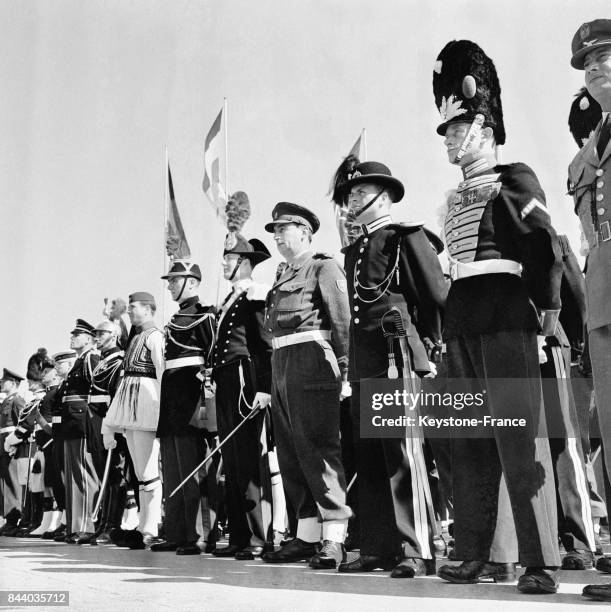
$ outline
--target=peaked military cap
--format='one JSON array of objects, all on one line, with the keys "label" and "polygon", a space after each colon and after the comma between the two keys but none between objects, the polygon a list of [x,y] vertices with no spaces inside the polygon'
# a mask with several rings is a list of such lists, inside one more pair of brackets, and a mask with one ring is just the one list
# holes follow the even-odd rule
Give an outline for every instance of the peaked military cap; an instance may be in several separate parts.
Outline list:
[{"label": "peaked military cap", "polygon": [[598,19],[583,24],[574,35],[571,46],[572,50],[571,66],[577,69],[584,70],[584,65],[585,57],[590,51],[603,46],[611,46],[611,19]]},{"label": "peaked military cap", "polygon": [[56,364],[69,359],[74,359],[78,356],[74,350],[65,350],[56,353],[51,357]]},{"label": "peaked military cap", "polygon": [[293,223],[303,225],[311,229],[312,233],[316,233],[320,226],[319,218],[310,210],[302,206],[292,203],[284,202],[277,203],[272,212],[272,222],[265,225],[265,230],[273,234],[275,225]]},{"label": "peaked military cap", "polygon": [[433,83],[435,102],[443,120],[437,129],[438,135],[445,135],[448,125],[459,122],[472,123],[478,114],[484,117],[484,126],[492,128],[497,144],[504,145],[506,138],[500,92],[500,85],[494,64],[478,45],[468,40],[450,41],[440,53],[434,66]]},{"label": "peaked military cap", "polygon": [[392,194],[393,202],[398,202],[403,199],[405,191],[403,183],[393,176],[389,168],[382,163],[373,161],[367,161],[359,164],[355,167],[348,180],[345,186],[345,190],[349,193],[350,189],[355,185],[369,183],[381,186],[389,190]]},{"label": "peaked military cap", "polygon": [[247,241],[245,237],[240,234],[229,233],[225,241],[224,250],[223,255],[234,254],[249,259],[253,267],[265,260],[271,257],[270,253],[262,241],[254,238]]},{"label": "peaked military cap", "polygon": [[11,380],[17,383],[19,383],[24,380],[24,377],[6,368],[3,368],[3,373],[2,380],[5,381]]},{"label": "peaked military cap", "polygon": [[169,270],[166,275],[164,275],[160,278],[167,279],[177,277],[191,277],[201,281],[202,277],[201,271],[198,265],[187,260],[183,259],[177,259],[172,262]]},{"label": "peaked military cap", "polygon": [[71,332],[71,334],[88,334],[92,336],[94,335],[94,327],[83,319],[77,319],[75,327]]}]

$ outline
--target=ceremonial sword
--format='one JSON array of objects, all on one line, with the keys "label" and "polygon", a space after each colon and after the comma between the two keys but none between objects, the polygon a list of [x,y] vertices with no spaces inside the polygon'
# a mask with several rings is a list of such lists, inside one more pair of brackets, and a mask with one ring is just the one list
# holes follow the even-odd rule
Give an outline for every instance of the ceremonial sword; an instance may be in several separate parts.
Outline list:
[{"label": "ceremonial sword", "polygon": [[97,501],[92,514],[92,522],[96,522],[100,509],[109,475],[110,468],[113,449],[111,448],[107,450],[107,455],[104,473]]}]

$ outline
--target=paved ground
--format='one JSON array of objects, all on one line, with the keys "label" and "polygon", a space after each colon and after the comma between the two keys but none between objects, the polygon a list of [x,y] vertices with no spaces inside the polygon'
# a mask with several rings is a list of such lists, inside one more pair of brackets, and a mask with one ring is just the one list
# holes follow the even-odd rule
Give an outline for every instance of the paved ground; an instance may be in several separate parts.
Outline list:
[{"label": "paved ground", "polygon": [[181,557],[171,553],[155,553],[100,546],[77,546],[37,540],[0,537],[0,590],[36,590],[70,591],[70,610],[87,612],[102,611],[208,610],[237,612],[242,610],[299,611],[388,611],[440,612],[440,606],[450,612],[498,612],[510,610],[545,612],[572,611],[585,607],[607,609],[610,604],[589,602],[579,595],[586,583],[603,583],[611,579],[593,570],[581,572],[561,572],[561,590],[554,596],[527,596],[519,594],[512,584],[451,585],[433,577],[410,580],[390,579],[386,573],[349,575],[312,570],[301,564],[277,566],[257,561],[248,562],[220,559],[207,555],[196,557]]}]

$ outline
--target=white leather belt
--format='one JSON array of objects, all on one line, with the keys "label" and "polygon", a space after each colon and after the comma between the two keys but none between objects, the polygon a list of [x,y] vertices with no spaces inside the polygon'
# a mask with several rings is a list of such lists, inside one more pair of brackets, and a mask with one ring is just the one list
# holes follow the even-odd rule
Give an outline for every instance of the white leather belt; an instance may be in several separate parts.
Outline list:
[{"label": "white leather belt", "polygon": [[0,428],[0,434],[9,433],[11,433],[15,431],[17,427],[13,426],[7,426],[9,427]]},{"label": "white leather belt", "polygon": [[93,396],[89,396],[88,403],[92,404],[96,404],[101,403],[110,404],[111,399],[109,395],[95,395]]},{"label": "white leather belt", "polygon": [[490,260],[482,260],[469,263],[463,263],[455,260],[450,262],[450,276],[452,280],[456,280],[473,276],[487,274],[508,273],[520,276],[522,271],[522,265],[515,261],[502,259],[492,259]]},{"label": "white leather belt", "polygon": [[204,365],[206,360],[201,356],[188,356],[190,357],[185,357],[167,360],[165,365],[166,369],[171,369],[192,366],[200,365]]},{"label": "white leather belt", "polygon": [[60,416],[53,416],[52,419],[52,423],[55,424],[60,424],[62,421],[62,417]]},{"label": "white leather belt", "polygon": [[71,395],[67,395],[62,398],[62,403],[68,403],[66,402],[76,401],[80,402],[87,401],[89,396],[85,395],[73,394]]},{"label": "white leather belt", "polygon": [[272,341],[273,350],[291,345],[314,341],[329,341],[331,338],[331,332],[328,330],[313,330],[311,331],[305,331],[273,338]]}]

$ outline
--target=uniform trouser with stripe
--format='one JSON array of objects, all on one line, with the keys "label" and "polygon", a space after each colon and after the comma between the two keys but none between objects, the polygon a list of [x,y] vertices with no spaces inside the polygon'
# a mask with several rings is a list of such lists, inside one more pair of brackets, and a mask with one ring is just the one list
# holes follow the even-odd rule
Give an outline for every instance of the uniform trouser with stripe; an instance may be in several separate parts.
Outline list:
[{"label": "uniform trouser with stripe", "polygon": [[21,512],[22,496],[22,487],[19,483],[17,461],[6,453],[0,450],[0,485],[2,488],[2,499],[3,503],[2,512],[2,517],[13,516],[19,516]]},{"label": "uniform trouser with stripe", "polygon": [[66,508],[67,528],[69,533],[94,533],[95,529],[92,519],[92,512],[99,492],[100,484],[85,438],[77,438],[64,440],[64,465],[66,496]]},{"label": "uniform trouser with stripe", "polygon": [[611,325],[607,325],[589,331],[588,335],[590,356],[591,361],[597,412],[601,440],[603,445],[606,471],[611,481]]},{"label": "uniform trouser with stripe", "polygon": [[557,385],[544,384],[544,403],[548,429],[551,433],[550,446],[556,482],[559,536],[566,550],[595,550],[594,531],[584,457],[581,441],[579,422],[574,398],[570,382],[570,347],[546,346],[544,350],[548,361],[540,366],[542,378],[556,378]]},{"label": "uniform trouser with stripe", "polygon": [[[264,429],[265,411],[260,412],[242,426],[221,449],[225,474],[226,500],[230,537],[229,544],[242,547],[253,546],[262,546],[270,536],[271,512],[266,512],[265,522],[262,502],[271,507],[271,483],[269,479],[269,467],[265,465],[267,461],[267,440],[264,449],[261,437]],[[216,385],[216,409],[218,432],[221,442],[251,412],[245,402],[252,405],[255,393],[254,386],[256,379],[253,365],[247,358],[215,369],[214,374]],[[241,386],[239,371],[241,366],[244,379],[243,398],[240,397]]]},{"label": "uniform trouser with stripe", "polygon": [[[433,518],[428,514],[425,488],[429,487],[426,471],[416,469],[416,444],[422,444],[417,438],[360,438],[360,383],[354,382],[352,386],[352,408],[356,449],[359,494],[358,505],[360,532],[359,539],[361,555],[388,557],[404,556],[428,559],[432,558]],[[424,467],[423,455],[419,455],[422,462]]]},{"label": "uniform trouser with stripe", "polygon": [[[530,427],[493,427],[493,438],[453,438],[452,443],[452,459],[456,554],[457,559],[486,561],[490,559],[494,549],[503,551],[503,539],[509,548],[517,530],[520,563],[525,567],[559,566],[556,502],[552,463],[548,439],[536,436],[540,428],[545,431],[541,384],[535,331],[511,330],[491,334],[454,337],[447,341],[448,378],[478,379],[487,391],[487,406],[491,417],[525,418]],[[512,387],[488,384],[488,379],[509,379],[516,379]],[[498,510],[507,505],[511,507],[514,521],[504,520]],[[499,503],[503,483],[502,474],[505,478],[509,504]],[[523,387],[517,394],[517,384]]]},{"label": "uniform trouser with stripe", "polygon": [[339,410],[340,376],[335,357],[329,343],[307,342],[276,349],[272,352],[272,370],[271,411],[280,469],[288,501],[293,507],[298,519],[318,518],[318,522],[344,521],[353,514],[346,503],[346,483],[341,457],[339,433]]},{"label": "uniform trouser with stripe", "polygon": [[158,527],[161,520],[162,491],[159,473],[159,442],[156,438],[156,431],[125,430],[124,435],[139,485],[139,523],[138,530],[143,534],[148,534],[154,536],[158,536]]},{"label": "uniform trouser with stripe", "polygon": [[55,498],[58,510],[62,511],[66,509],[66,494],[65,483],[64,460],[64,441],[59,438],[54,438],[50,445],[45,450],[45,454],[50,453],[48,477],[48,485],[52,488],[54,498]]},{"label": "uniform trouser with stripe", "polygon": [[163,480],[163,490],[165,502],[165,513],[164,524],[166,540],[182,545],[196,543],[199,537],[196,528],[198,510],[200,503],[200,495],[199,472],[192,476],[174,496],[170,497],[171,493],[204,458],[205,446],[203,431],[194,429],[192,433],[177,435],[162,436],[160,440]]}]

